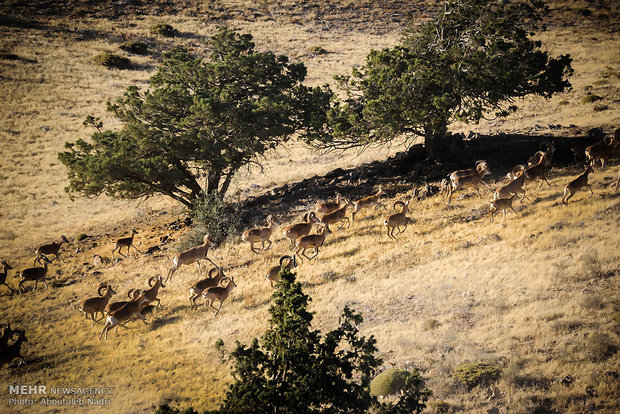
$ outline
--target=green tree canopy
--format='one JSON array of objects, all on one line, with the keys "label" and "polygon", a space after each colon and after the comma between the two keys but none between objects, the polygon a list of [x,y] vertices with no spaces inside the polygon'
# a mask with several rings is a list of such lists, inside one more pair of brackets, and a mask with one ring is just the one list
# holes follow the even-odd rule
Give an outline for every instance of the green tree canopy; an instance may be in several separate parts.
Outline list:
[{"label": "green tree canopy", "polygon": [[387,142],[400,135],[424,137],[426,149],[432,159],[442,159],[445,149],[440,146],[449,124],[455,120],[477,122],[487,114],[504,116],[516,109],[515,98],[531,94],[549,97],[570,87],[567,77],[572,73],[571,60],[568,54],[553,58],[541,48],[541,42],[532,40],[529,36],[531,31],[541,27],[546,8],[541,1],[527,0],[517,1],[447,0],[443,11],[433,20],[418,26],[411,24],[396,47],[370,51],[364,67],[353,70],[352,75],[337,78],[348,94],[346,102],[333,107],[329,115],[332,138],[314,143],[318,145],[331,148],[347,148]]},{"label": "green tree canopy", "polygon": [[370,395],[369,386],[373,373],[381,361],[376,356],[376,341],[372,336],[368,338],[359,335],[359,324],[363,321],[360,315],[345,307],[338,328],[323,335],[318,331],[311,329],[312,315],[307,309],[310,299],[301,289],[301,284],[295,281],[295,275],[283,267],[270,311],[270,326],[263,336],[260,344],[257,338],[248,346],[238,343],[230,355],[233,365],[233,382],[230,386],[223,404],[216,412],[221,414],[256,413],[364,413],[373,407],[373,412],[400,413],[421,412],[430,392],[422,388],[420,376],[414,373],[402,400],[395,404],[382,406]]},{"label": "green tree canopy", "polygon": [[240,34],[222,27],[208,42],[209,57],[204,58],[191,54],[186,48],[178,47],[165,54],[162,65],[150,81],[151,89],[143,91],[134,86],[128,88],[123,97],[108,105],[108,109],[123,125],[120,130],[102,130],[102,124],[92,116],[85,121],[98,129],[90,139],[66,143],[66,151],[60,153],[59,158],[68,169],[69,185],[66,191],[87,196],[94,196],[104,193],[114,197],[137,198],[163,193],[191,208],[204,194],[217,193],[224,196],[236,171],[251,163],[259,163],[261,155],[297,134],[303,139],[316,138],[322,129],[332,94],[328,88],[310,88],[303,85],[307,70],[302,63],[291,63],[285,55],[256,51],[251,34]]}]

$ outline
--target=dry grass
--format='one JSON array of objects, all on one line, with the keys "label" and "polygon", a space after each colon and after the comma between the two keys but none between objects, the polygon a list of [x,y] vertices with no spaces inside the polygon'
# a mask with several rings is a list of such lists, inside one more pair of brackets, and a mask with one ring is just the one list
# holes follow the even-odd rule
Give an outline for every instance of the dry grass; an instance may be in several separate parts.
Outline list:
[{"label": "dry grass", "polygon": [[[364,212],[351,228],[330,234],[317,260],[301,264],[297,273],[311,296],[316,328],[333,329],[344,304],[364,314],[363,334],[375,334],[383,360],[398,367],[418,366],[434,392],[435,406],[480,413],[494,406],[524,412],[553,408],[561,412],[616,411],[618,390],[619,300],[619,198],[606,186],[617,173],[616,167],[591,175],[595,196],[580,191],[564,209],[556,205],[566,182],[578,172],[574,169],[553,170],[550,187],[527,186],[531,202],[516,204],[517,214],[491,224],[484,214],[489,203],[474,196],[455,201],[448,209],[438,197],[409,206],[414,221],[396,243],[386,236],[381,212]],[[188,309],[188,286],[197,278],[195,266],[182,268],[161,295],[165,307],[148,316],[149,327],[134,321],[128,330],[114,331],[106,343],[96,341],[102,326],[91,327],[75,308],[81,299],[93,295],[99,282],[110,281],[123,298],[129,288],[144,287],[149,276],[166,273],[174,247],[156,256],[141,256],[103,267],[97,276],[86,265],[95,253],[110,257],[112,247],[108,240],[137,227],[136,241],[140,249],[155,244],[161,234],[170,233],[177,242],[183,235],[167,226],[182,210],[162,198],[140,203],[103,198],[69,200],[63,192],[66,172],[55,156],[65,141],[89,136],[81,120],[89,114],[102,117],[109,128],[116,125],[104,111],[105,101],[117,98],[130,83],[144,84],[154,70],[160,51],[174,40],[149,38],[149,27],[164,20],[150,15],[116,20],[80,19],[77,24],[99,34],[91,38],[80,32],[0,27],[0,49],[27,60],[0,60],[3,78],[0,146],[0,255],[18,269],[31,265],[34,246],[64,234],[70,237],[83,233],[103,236],[99,239],[76,242],[65,253],[68,264],[52,264],[55,287],[12,297],[1,291],[0,310],[13,326],[26,328],[29,342],[23,347],[28,366],[2,368],[4,383],[115,386],[111,411],[149,412],[160,402],[203,409],[216,407],[230,378],[228,366],[222,365],[213,344],[222,337],[230,348],[236,339],[246,343],[266,328],[271,290],[263,272],[289,249],[283,238],[269,251],[256,256],[240,241],[219,247],[212,253],[238,284],[218,316]],[[576,72],[573,91],[548,101],[528,97],[519,104],[524,110],[504,121],[480,123],[477,131],[542,131],[551,123],[582,127],[617,126],[620,120],[618,97],[620,61],[618,36],[613,33],[568,26],[543,33],[540,39],[556,53],[572,53]],[[332,24],[329,30],[292,21],[261,19],[232,21],[234,27],[253,32],[258,45],[306,62],[311,84],[321,84],[361,63],[369,49],[392,45],[398,37],[397,31],[350,30]],[[384,157],[400,148],[322,156],[294,143],[268,156],[264,173],[243,171],[236,178],[233,197],[260,192],[275,185]],[[150,56],[131,56],[138,69],[126,71],[110,70],[91,64],[92,57],[105,51],[123,54],[117,46],[129,38],[147,39],[155,45]],[[467,361],[500,365],[500,379],[470,393],[452,377],[455,368]],[[164,19],[182,32],[176,40],[198,50],[201,38],[212,32],[217,22],[204,22],[195,17],[179,15]],[[587,85],[610,108],[598,112],[581,103]],[[319,45],[331,53],[314,57],[307,49]],[[64,20],[51,18],[50,27],[60,26]],[[568,385],[561,384],[567,374],[575,379]],[[472,128],[455,124],[455,131]]]}]

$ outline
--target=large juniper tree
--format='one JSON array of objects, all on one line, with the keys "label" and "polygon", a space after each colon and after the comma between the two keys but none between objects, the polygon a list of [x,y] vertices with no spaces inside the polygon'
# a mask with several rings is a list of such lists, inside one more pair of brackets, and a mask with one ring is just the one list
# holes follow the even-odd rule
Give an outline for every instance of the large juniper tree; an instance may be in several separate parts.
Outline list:
[{"label": "large juniper tree", "polygon": [[251,35],[238,33],[223,27],[208,42],[209,56],[204,59],[189,52],[186,48],[178,47],[164,54],[163,64],[150,81],[151,89],[143,91],[134,86],[128,88],[123,97],[108,105],[108,109],[122,124],[121,130],[102,130],[101,122],[91,117],[86,121],[97,129],[90,139],[65,144],[67,149],[58,156],[68,169],[69,184],[67,191],[89,196],[105,193],[114,197],[135,198],[164,194],[192,208],[206,194],[216,193],[224,196],[236,171],[249,163],[258,162],[262,154],[290,138],[295,132],[307,140],[322,128],[332,94],[328,89],[306,87],[302,83],[306,75],[306,67],[301,63],[291,63],[286,56],[256,50]]},{"label": "large juniper tree", "polygon": [[333,148],[345,148],[387,142],[398,136],[405,135],[409,137],[421,136],[425,138],[425,146],[431,158],[441,160],[447,152],[444,139],[449,123],[455,120],[476,122],[485,116],[503,116],[515,110],[515,98],[533,94],[549,97],[570,87],[567,77],[572,73],[571,60],[568,54],[554,58],[541,48],[541,42],[530,39],[531,31],[541,27],[546,8],[541,1],[529,0],[505,1],[471,0],[447,0],[442,12],[433,20],[418,26],[410,25],[397,46],[371,52],[362,68],[353,70],[352,75],[338,77],[348,94],[346,104],[334,106],[330,114],[330,123],[334,139],[318,143]]}]

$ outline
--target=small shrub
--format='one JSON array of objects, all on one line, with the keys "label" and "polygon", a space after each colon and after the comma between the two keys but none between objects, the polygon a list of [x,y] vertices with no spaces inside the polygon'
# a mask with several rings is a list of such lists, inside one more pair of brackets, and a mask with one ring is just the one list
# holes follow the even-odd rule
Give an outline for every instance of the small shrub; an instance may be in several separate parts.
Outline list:
[{"label": "small shrub", "polygon": [[332,282],[336,280],[338,276],[337,273],[332,270],[327,270],[319,275],[319,276],[323,281],[328,282]]},{"label": "small shrub", "polygon": [[558,102],[558,105],[565,106],[563,105],[568,105],[569,103],[569,101],[565,100],[560,100],[562,101]]},{"label": "small shrub", "polygon": [[599,104],[595,104],[593,108],[594,111],[599,112],[607,110],[609,107],[606,105]]},{"label": "small shrub", "polygon": [[605,276],[605,273],[597,252],[596,250],[590,250],[580,255],[578,263],[579,267],[579,272],[583,277],[592,278],[600,278]]},{"label": "small shrub", "polygon": [[320,46],[313,46],[308,49],[311,54],[318,55],[324,55],[329,53],[327,50]]},{"label": "small shrub", "polygon": [[12,53],[2,52],[0,54],[0,60],[18,60],[20,59],[18,55]]},{"label": "small shrub", "polygon": [[603,298],[599,295],[588,295],[582,299],[581,304],[585,309],[593,310],[594,309],[602,309],[604,305]]},{"label": "small shrub", "polygon": [[155,412],[155,414],[197,414],[199,413],[192,408],[191,407],[183,410],[178,409],[174,407],[171,407],[167,404],[163,404],[159,406]]},{"label": "small shrub", "polygon": [[600,100],[603,99],[603,98],[595,94],[589,94],[591,95],[587,95],[583,98],[582,99],[582,103],[592,103]]},{"label": "small shrub", "polygon": [[202,244],[204,235],[209,234],[214,241],[218,244],[237,235],[241,228],[241,221],[234,205],[227,203],[220,199],[219,194],[211,194],[206,196],[202,202],[197,205],[192,214],[192,217],[194,225],[181,241],[179,248],[183,250],[187,248]]},{"label": "small shrub", "polygon": [[113,53],[108,52],[100,54],[94,57],[93,60],[96,64],[104,66],[108,68],[127,69],[131,67],[131,63],[130,59],[115,54]]},{"label": "small shrub", "polygon": [[78,241],[82,241],[89,237],[89,235],[84,233],[82,233],[78,235],[77,234],[76,239]]},{"label": "small shrub", "polygon": [[176,36],[177,32],[178,31],[171,26],[171,25],[163,23],[153,25],[150,29],[150,33],[154,35],[160,35],[166,37],[172,37]]},{"label": "small shrub", "polygon": [[423,326],[422,326],[425,331],[433,330],[441,326],[441,323],[438,321],[434,319],[428,319],[424,321]]},{"label": "small shrub", "polygon": [[144,55],[148,54],[148,45],[143,42],[132,40],[131,41],[127,41],[121,44],[119,48],[127,52],[128,52],[140,55]]},{"label": "small shrub", "polygon": [[500,373],[500,368],[495,365],[480,363],[467,363],[457,367],[454,373],[454,377],[461,383],[470,387],[473,387],[480,384],[485,384],[497,378]]},{"label": "small shrub", "polygon": [[614,355],[618,350],[618,345],[609,335],[599,332],[593,332],[586,338],[584,346],[586,352],[594,362],[598,362],[603,361]]},{"label": "small shrub", "polygon": [[444,414],[449,413],[451,409],[451,405],[447,402],[443,401],[434,401],[429,404],[431,412],[431,413],[436,414]]},{"label": "small shrub", "polygon": [[389,368],[378,375],[370,382],[370,394],[374,396],[384,396],[396,394],[405,388],[407,378],[411,375],[409,371],[395,368]]}]

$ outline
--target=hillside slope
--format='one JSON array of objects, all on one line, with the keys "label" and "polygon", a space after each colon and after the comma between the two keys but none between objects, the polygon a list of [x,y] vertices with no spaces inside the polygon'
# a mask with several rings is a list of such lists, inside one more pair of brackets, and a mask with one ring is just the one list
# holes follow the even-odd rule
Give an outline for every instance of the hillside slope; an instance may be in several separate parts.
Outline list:
[{"label": "hillside slope", "polygon": [[[17,54],[18,59],[0,59],[3,109],[0,113],[0,256],[19,270],[32,265],[34,246],[64,234],[73,239],[82,232],[91,236],[62,250],[67,263],[55,261],[49,270],[55,278],[49,289],[11,296],[0,286],[0,311],[13,327],[26,329],[28,341],[23,347],[27,365],[0,368],[1,385],[42,383],[52,386],[114,386],[109,412],[150,412],[163,401],[179,407],[214,408],[221,402],[231,367],[222,364],[213,344],[221,337],[230,348],[236,340],[247,343],[266,329],[271,290],[263,272],[289,250],[279,231],[272,249],[256,256],[239,239],[218,247],[211,254],[239,284],[217,317],[204,310],[189,311],[188,288],[198,277],[195,266],[183,267],[161,293],[163,307],[148,316],[148,326],[133,321],[127,330],[114,331],[107,342],[97,341],[102,325],[91,326],[75,307],[82,299],[95,295],[99,282],[111,282],[122,301],[130,288],[145,288],[148,277],[165,273],[187,228],[180,225],[184,211],[166,200],[120,201],[103,197],[71,201],[63,191],[66,172],[56,157],[66,141],[87,137],[91,132],[81,124],[86,114],[101,116],[109,127],[117,126],[105,112],[105,102],[120,96],[129,84],[145,86],[164,50],[177,42],[199,51],[202,39],[223,22],[255,35],[258,47],[284,53],[307,64],[310,84],[321,84],[363,62],[368,50],[393,45],[399,37],[398,19],[390,18],[403,4],[391,1],[384,9],[373,2],[358,2],[370,10],[356,21],[355,1],[331,20],[311,7],[301,13],[287,2],[287,12],[255,16],[248,2],[235,2],[240,13],[218,10],[219,16],[210,20],[159,2],[144,3],[142,11],[125,15],[99,13],[94,2],[75,2],[84,13],[48,12],[58,4],[47,0],[37,21],[14,17],[29,12],[6,2],[1,11],[14,16],[0,18],[1,52]],[[385,235],[382,211],[363,213],[352,226],[330,235],[316,262],[305,262],[296,270],[312,300],[316,328],[332,329],[344,305],[349,305],[363,314],[362,335],[375,334],[385,366],[419,367],[433,393],[432,402],[446,402],[452,411],[484,412],[495,407],[501,412],[618,412],[620,403],[620,317],[619,196],[608,186],[617,175],[618,165],[591,175],[595,195],[580,191],[564,209],[557,205],[565,183],[580,172],[577,167],[555,168],[551,173],[551,187],[528,184],[529,201],[515,205],[517,215],[509,211],[506,226],[485,216],[491,194],[484,192],[482,201],[472,193],[447,208],[439,196],[411,204],[411,226],[394,242]],[[615,9],[599,8],[588,18],[583,13],[589,2],[555,2],[555,8],[570,17],[552,21],[549,31],[536,35],[555,53],[571,53],[574,59],[573,90],[549,100],[529,98],[516,102],[522,110],[504,120],[486,121],[477,126],[453,125],[454,132],[504,133],[582,135],[591,127],[616,128],[620,123],[620,46]],[[231,198],[262,195],[275,187],[391,155],[404,147],[372,149],[362,154],[318,154],[294,143],[265,159],[266,172],[244,171],[236,178]],[[118,44],[131,37],[148,41],[153,53],[144,57],[132,55],[133,71],[112,71],[93,65],[91,59],[102,50],[118,51]],[[161,235],[171,237],[159,252],[93,268],[93,254],[111,256],[111,239],[127,234],[133,227],[140,231],[135,240],[141,250],[157,244]],[[466,361],[497,364],[502,370],[498,381],[469,390],[454,379],[454,369]],[[181,29],[181,36],[171,41],[148,34],[149,25],[164,20]],[[412,181],[388,183],[386,206],[413,193]],[[297,217],[317,201],[312,194],[288,216]],[[487,182],[500,179],[511,167],[502,165]],[[315,57],[308,48],[319,45],[331,53]],[[420,18],[434,10],[432,1],[419,7]],[[588,93],[602,97],[597,103],[581,103]],[[7,283],[16,286],[12,270]],[[261,206],[263,216],[270,206]]]}]

